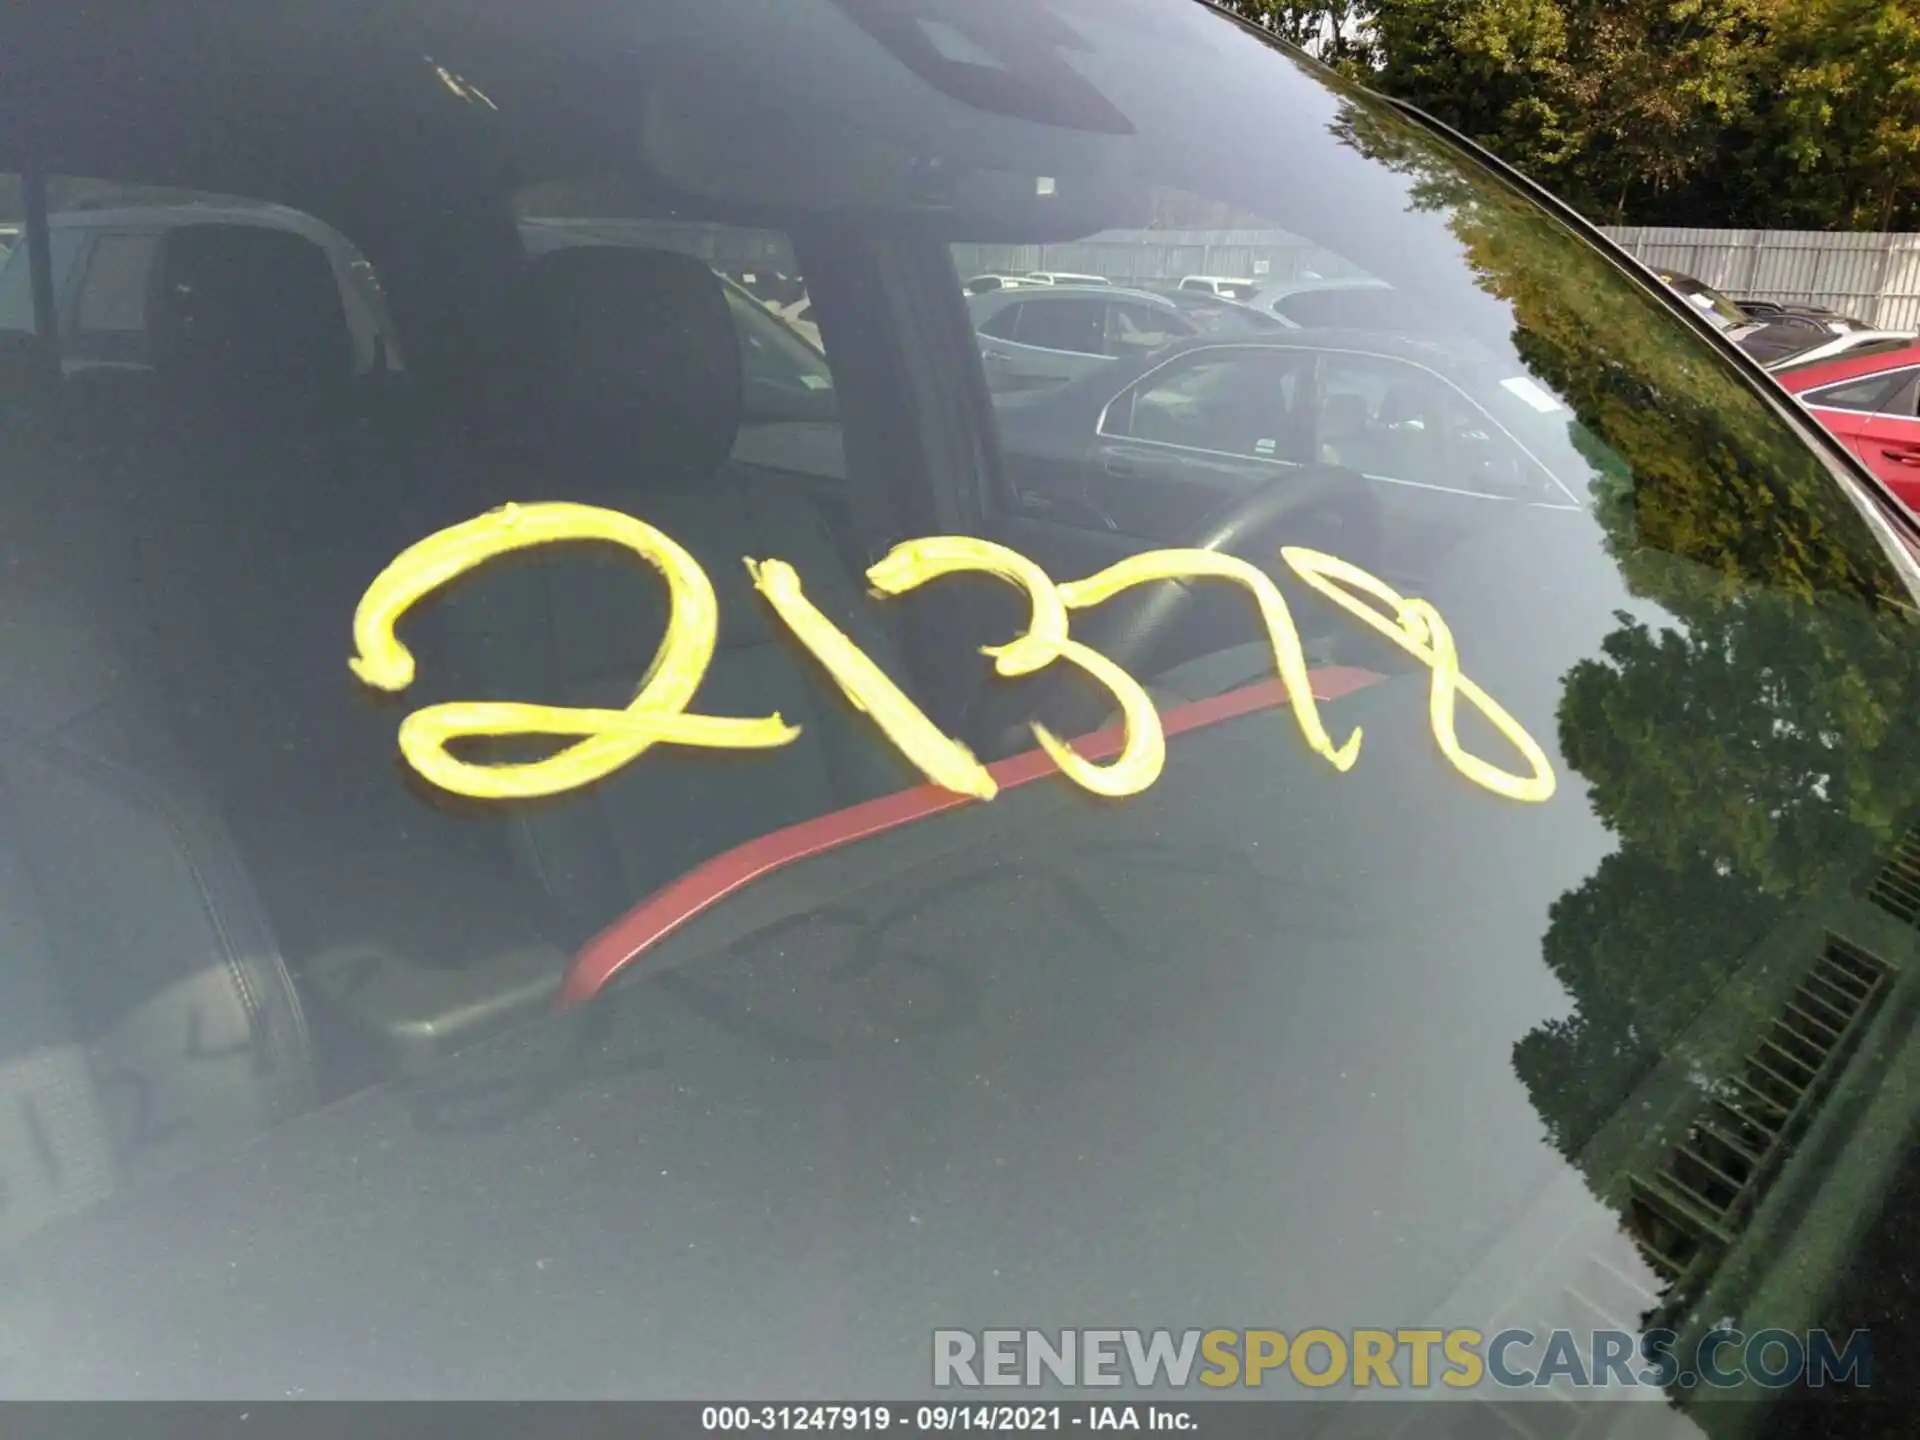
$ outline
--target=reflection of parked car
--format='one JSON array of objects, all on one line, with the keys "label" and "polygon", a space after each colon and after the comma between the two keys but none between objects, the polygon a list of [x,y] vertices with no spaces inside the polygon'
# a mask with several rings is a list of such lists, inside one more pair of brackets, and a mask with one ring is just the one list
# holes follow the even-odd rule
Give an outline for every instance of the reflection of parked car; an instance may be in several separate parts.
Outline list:
[{"label": "reflection of parked car", "polygon": [[982,353],[990,386],[998,391],[1027,389],[1059,383],[1097,370],[1122,354],[1151,352],[1173,339],[1194,336],[1202,330],[1173,300],[1152,293],[1116,287],[1080,287],[1063,285],[969,297],[967,304],[976,330],[982,335]]},{"label": "reflection of parked car", "polygon": [[[354,344],[356,369],[361,373],[399,368],[402,363],[372,266],[338,232],[299,212],[269,205],[207,204],[148,206],[63,212],[50,217],[52,277],[63,330],[63,357],[68,371],[93,366],[149,364],[147,320],[152,286],[165,269],[155,264],[170,236],[195,227],[241,226],[283,230],[317,243],[330,261]],[[30,332],[33,327],[32,290],[25,249],[17,247],[0,266],[0,330]]]},{"label": "reflection of parked car", "polygon": [[1876,330],[1862,327],[1809,326],[1792,319],[1770,322],[1756,332],[1739,340],[1741,347],[1772,369],[1787,364],[1805,364],[1908,344],[1915,338],[1913,332]]},{"label": "reflection of parked car", "polygon": [[1805,302],[1791,302],[1746,298],[1734,302],[1751,319],[1766,322],[1785,317],[1799,317],[1824,322],[1835,322],[1859,329],[1871,328],[1858,318],[1828,307]]},{"label": "reflection of parked car", "polygon": [[1763,365],[1773,366],[1834,357],[1885,341],[1911,338],[1903,333],[1874,330],[1858,320],[1813,306],[1742,304],[1694,277],[1669,269],[1655,268],[1655,276],[1684,299],[1735,344]]},{"label": "reflection of parked car", "polygon": [[1047,283],[1030,277],[998,274],[983,274],[965,281],[962,287],[963,293],[969,296],[994,292],[1004,289],[1031,288]]},{"label": "reflection of parked car", "polygon": [[1564,439],[1570,415],[1538,386],[1414,341],[1337,331],[1300,331],[1232,343],[1210,340],[1174,345],[1153,356],[1127,360],[1046,394],[1008,397],[999,408],[1009,472],[1025,503],[1054,518],[1075,517],[1097,529],[1171,543],[1191,531],[1193,512],[1226,506],[1310,464],[1350,469],[1369,496],[1355,504],[1384,511],[1390,522],[1368,525],[1376,540],[1342,537],[1343,553],[1382,544],[1361,562],[1414,582],[1439,551],[1492,518],[1488,503],[1575,506],[1577,500],[1538,456]]},{"label": "reflection of parked car", "polygon": [[1108,278],[1096,275],[1067,272],[1036,271],[1028,274],[1025,278],[1034,283],[1045,285],[1105,286],[1111,285],[1112,281]]},{"label": "reflection of parked car", "polygon": [[1774,372],[1780,383],[1792,392],[1910,508],[1920,510],[1920,343],[1875,345],[1870,352],[1821,361],[1797,363]]},{"label": "reflection of parked car", "polygon": [[1183,291],[1198,292],[1237,301],[1250,299],[1260,290],[1260,283],[1252,279],[1191,275],[1180,280],[1178,288]]},{"label": "reflection of parked car", "polygon": [[1138,288],[1168,300],[1194,325],[1196,333],[1206,335],[1263,334],[1289,328],[1286,323],[1270,313],[1231,299],[1218,298],[1207,292],[1156,285],[1145,285]]},{"label": "reflection of parked car", "polygon": [[1399,327],[1406,318],[1404,301],[1383,281],[1367,277],[1323,278],[1301,278],[1274,283],[1259,290],[1247,303],[1270,314],[1292,328],[1334,327],[1391,330]]},{"label": "reflection of parked car", "polygon": [[1751,326],[1754,318],[1723,293],[1692,276],[1671,269],[1656,268],[1654,272],[1657,278],[1685,300],[1723,332],[1735,335]]}]

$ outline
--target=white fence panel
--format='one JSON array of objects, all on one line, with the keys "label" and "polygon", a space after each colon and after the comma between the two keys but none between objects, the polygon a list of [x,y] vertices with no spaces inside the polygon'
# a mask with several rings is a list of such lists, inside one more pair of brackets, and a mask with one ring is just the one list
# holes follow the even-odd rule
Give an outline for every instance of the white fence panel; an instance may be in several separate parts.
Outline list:
[{"label": "white fence panel", "polygon": [[1920,235],[1894,233],[1725,230],[1621,226],[1605,233],[1644,262],[1689,274],[1739,299],[1768,299],[1825,304],[1883,328],[1920,330]]}]

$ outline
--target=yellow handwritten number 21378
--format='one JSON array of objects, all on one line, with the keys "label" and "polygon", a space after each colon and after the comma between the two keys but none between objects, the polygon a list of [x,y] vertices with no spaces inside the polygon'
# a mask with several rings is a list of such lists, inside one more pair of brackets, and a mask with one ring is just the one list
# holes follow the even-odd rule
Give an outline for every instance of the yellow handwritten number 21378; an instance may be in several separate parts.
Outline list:
[{"label": "yellow handwritten number 21378", "polygon": [[[404,757],[425,779],[450,792],[486,800],[547,796],[590,785],[662,744],[718,749],[777,748],[800,734],[778,716],[721,717],[687,713],[713,656],[718,627],[717,602],[711,581],[692,556],[666,533],[622,512],[568,502],[506,506],[427,537],[400,554],[371,584],[355,612],[353,672],[367,685],[397,693],[412,683],[416,665],[394,629],[411,606],[461,575],[505,553],[550,544],[599,540],[624,547],[661,572],[672,600],[666,632],[638,694],[620,711],[485,700],[433,705],[406,716],[398,738]],[[937,537],[903,542],[868,572],[877,593],[896,596],[937,578],[970,572],[993,577],[1025,592],[1032,617],[1024,634],[987,652],[1002,677],[1028,676],[1060,662],[1110,691],[1125,724],[1122,752],[1108,764],[1092,763],[1037,723],[1035,738],[1073,782],[1103,797],[1125,797],[1150,788],[1164,766],[1165,738],[1159,715],[1139,681],[1104,656],[1069,637],[1069,614],[1149,582],[1217,580],[1247,591],[1264,623],[1292,713],[1309,747],[1343,773],[1359,758],[1360,731],[1337,744],[1322,723],[1292,612],[1270,577],[1246,561],[1204,550],[1161,550],[1134,556],[1086,579],[1056,585],[1032,560],[996,543],[965,537]],[[1299,579],[1431,668],[1430,723],[1442,753],[1471,782],[1517,801],[1545,801],[1555,790],[1554,774],[1543,751],[1510,714],[1462,673],[1453,635],[1431,604],[1403,597],[1363,570],[1321,552],[1287,547],[1280,556]],[[791,633],[810,652],[844,693],[931,781],[953,792],[990,800],[998,789],[990,773],[962,744],[941,732],[887,675],[807,599],[800,576],[785,561],[747,559],[753,582]],[[486,765],[462,760],[448,747],[461,740],[531,734],[571,741],[544,760]],[[1521,753],[1529,773],[1506,772],[1463,749],[1454,724],[1462,700],[1475,708]]]}]

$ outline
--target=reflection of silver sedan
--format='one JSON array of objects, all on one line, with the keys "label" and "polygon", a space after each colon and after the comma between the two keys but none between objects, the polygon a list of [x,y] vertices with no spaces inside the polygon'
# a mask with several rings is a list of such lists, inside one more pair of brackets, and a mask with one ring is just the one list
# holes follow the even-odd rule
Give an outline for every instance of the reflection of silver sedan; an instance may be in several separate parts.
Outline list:
[{"label": "reflection of silver sedan", "polygon": [[1367,329],[1395,329],[1391,321],[1400,309],[1399,298],[1385,282],[1368,277],[1304,277],[1267,285],[1245,302],[1294,328],[1333,326]]},{"label": "reflection of silver sedan", "polygon": [[1050,282],[1023,276],[995,274],[983,274],[965,281],[962,287],[963,293],[969,296],[994,292],[1004,289],[1034,288]]},{"label": "reflection of silver sedan", "polygon": [[1075,379],[1099,369],[1121,355],[1143,354],[1201,332],[1176,303],[1160,295],[1112,286],[1089,287],[1056,285],[970,296],[967,302],[975,329],[980,332],[982,354],[990,387],[996,391],[1035,389]]},{"label": "reflection of silver sedan", "polygon": [[1306,330],[1172,344],[1151,357],[1118,361],[1072,385],[995,401],[1010,484],[1026,514],[1177,547],[1190,532],[1192,511],[1221,514],[1272,486],[1299,482],[1305,472],[1337,469],[1349,474],[1327,511],[1344,517],[1334,531],[1296,530],[1298,544],[1322,544],[1412,594],[1423,591],[1440,557],[1519,511],[1580,509],[1580,497],[1560,473],[1578,474],[1582,461],[1569,438],[1570,410],[1506,360],[1373,332]]},{"label": "reflection of silver sedan", "polygon": [[1243,301],[1254,297],[1262,288],[1258,281],[1250,279],[1212,276],[1190,275],[1180,279],[1178,288],[1183,291],[1201,293],[1226,300]]}]

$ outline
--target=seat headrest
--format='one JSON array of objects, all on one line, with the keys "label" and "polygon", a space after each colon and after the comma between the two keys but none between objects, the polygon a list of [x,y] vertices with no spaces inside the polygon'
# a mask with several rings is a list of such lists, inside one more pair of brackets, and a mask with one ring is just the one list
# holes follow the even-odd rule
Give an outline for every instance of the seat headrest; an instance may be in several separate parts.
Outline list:
[{"label": "seat headrest", "polygon": [[236,388],[250,396],[277,389],[303,397],[340,387],[352,378],[353,344],[339,287],[326,253],[311,239],[288,230],[256,225],[201,224],[167,230],[161,241],[148,330],[155,368],[172,378]]},{"label": "seat headrest", "polygon": [[702,478],[727,458],[735,442],[743,405],[742,358],[738,333],[720,280],[703,262],[687,254],[650,248],[590,246],[556,250],[529,263],[522,324],[527,402],[533,407],[536,431],[544,443],[605,456],[611,480]]}]

